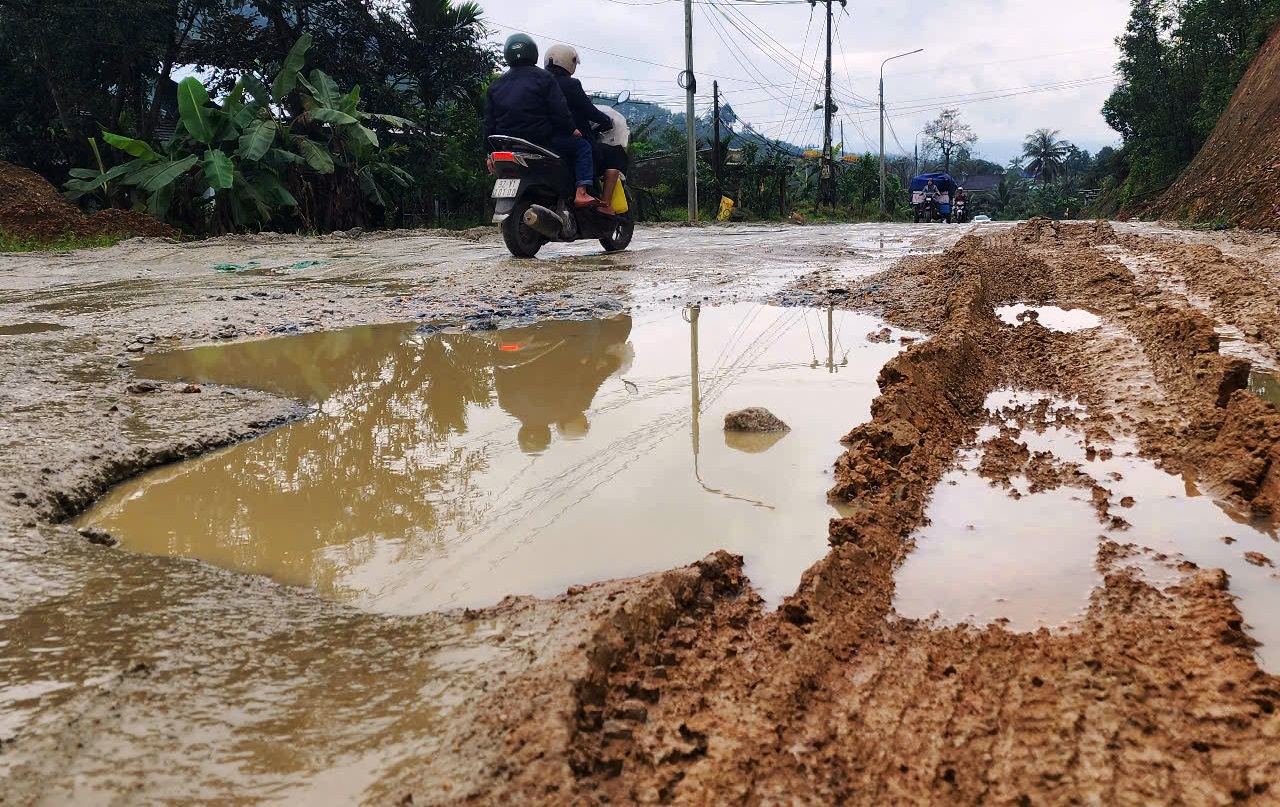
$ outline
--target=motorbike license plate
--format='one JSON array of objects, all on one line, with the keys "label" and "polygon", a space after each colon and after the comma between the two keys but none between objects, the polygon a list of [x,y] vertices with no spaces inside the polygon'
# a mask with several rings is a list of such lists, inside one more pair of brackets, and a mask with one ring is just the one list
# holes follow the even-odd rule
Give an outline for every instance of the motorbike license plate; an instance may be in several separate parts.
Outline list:
[{"label": "motorbike license plate", "polygon": [[519,186],[519,179],[500,179],[496,181],[492,194],[492,198],[510,198],[515,197]]}]

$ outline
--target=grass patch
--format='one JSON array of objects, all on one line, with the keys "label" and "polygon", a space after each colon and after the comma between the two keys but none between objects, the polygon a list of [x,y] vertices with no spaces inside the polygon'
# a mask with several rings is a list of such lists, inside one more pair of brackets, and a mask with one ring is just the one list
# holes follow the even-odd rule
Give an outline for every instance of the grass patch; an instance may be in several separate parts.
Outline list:
[{"label": "grass patch", "polygon": [[125,240],[127,236],[119,235],[77,236],[65,236],[52,242],[42,242],[29,238],[20,238],[0,231],[0,253],[59,252],[66,252],[83,249],[111,247]]}]

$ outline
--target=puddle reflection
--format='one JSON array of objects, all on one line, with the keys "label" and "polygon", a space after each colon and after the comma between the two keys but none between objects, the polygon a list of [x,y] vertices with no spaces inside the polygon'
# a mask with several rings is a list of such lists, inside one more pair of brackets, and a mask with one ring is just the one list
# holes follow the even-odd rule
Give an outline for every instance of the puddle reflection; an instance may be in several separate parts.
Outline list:
[{"label": "puddle reflection", "polygon": [[[404,326],[371,327],[158,354],[139,362],[138,374],[265,388],[319,403],[317,415],[261,438],[188,463],[157,470],[115,490],[82,520],[110,531],[135,551],[190,557],[304,586],[372,610],[400,613],[492,604],[509,594],[553,595],[574,584],[671,568],[721,548],[743,554],[756,588],[775,603],[794,588],[802,572],[826,552],[826,522],[835,512],[824,499],[841,435],[868,416],[878,370],[899,347],[866,343],[862,335],[883,325],[873,318],[849,313],[745,305],[703,310],[654,309],[641,316],[582,322],[550,322],[506,331],[421,335]],[[781,442],[699,437],[703,427],[719,430],[725,411],[765,405],[794,427]]]}]

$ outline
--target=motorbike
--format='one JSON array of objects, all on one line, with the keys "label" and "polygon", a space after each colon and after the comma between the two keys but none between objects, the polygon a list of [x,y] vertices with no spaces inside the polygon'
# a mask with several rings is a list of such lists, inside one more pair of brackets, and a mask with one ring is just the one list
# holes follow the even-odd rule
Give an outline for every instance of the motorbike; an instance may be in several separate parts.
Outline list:
[{"label": "motorbike", "polygon": [[611,202],[617,214],[609,217],[595,208],[575,208],[573,201],[576,190],[572,165],[550,150],[519,138],[498,135],[488,138],[496,179],[492,195],[495,201],[494,223],[500,226],[506,246],[513,256],[532,259],[548,241],[569,242],[584,239],[597,239],[607,252],[624,250],[632,240],[636,220],[624,175]]},{"label": "motorbike", "polygon": [[955,222],[963,224],[969,222],[968,205],[968,201],[963,199],[956,199],[952,206],[952,217]]}]

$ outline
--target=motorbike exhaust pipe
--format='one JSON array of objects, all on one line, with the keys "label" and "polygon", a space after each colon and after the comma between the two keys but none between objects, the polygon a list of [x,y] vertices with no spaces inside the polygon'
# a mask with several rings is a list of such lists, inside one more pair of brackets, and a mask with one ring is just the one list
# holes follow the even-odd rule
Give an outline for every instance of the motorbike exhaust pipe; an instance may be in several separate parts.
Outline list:
[{"label": "motorbike exhaust pipe", "polygon": [[536,204],[529,207],[523,215],[523,221],[525,225],[549,239],[559,239],[562,231],[562,223],[560,218],[554,211]]}]

